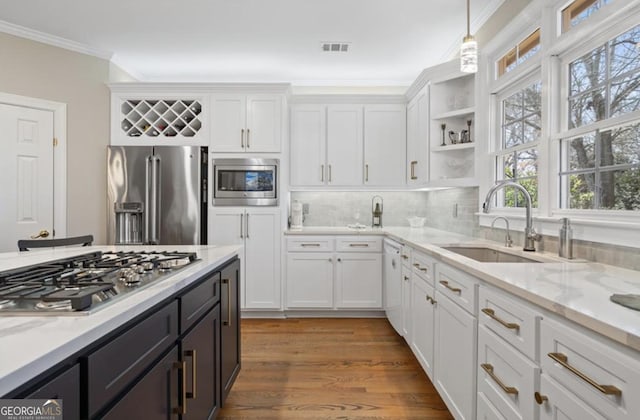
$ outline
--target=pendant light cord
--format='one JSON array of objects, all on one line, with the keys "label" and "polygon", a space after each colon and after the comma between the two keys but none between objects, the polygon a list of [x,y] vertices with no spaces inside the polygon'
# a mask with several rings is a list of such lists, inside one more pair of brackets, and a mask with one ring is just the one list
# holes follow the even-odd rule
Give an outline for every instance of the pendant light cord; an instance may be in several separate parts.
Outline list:
[{"label": "pendant light cord", "polygon": [[467,0],[467,37],[471,36],[470,35],[470,0]]}]

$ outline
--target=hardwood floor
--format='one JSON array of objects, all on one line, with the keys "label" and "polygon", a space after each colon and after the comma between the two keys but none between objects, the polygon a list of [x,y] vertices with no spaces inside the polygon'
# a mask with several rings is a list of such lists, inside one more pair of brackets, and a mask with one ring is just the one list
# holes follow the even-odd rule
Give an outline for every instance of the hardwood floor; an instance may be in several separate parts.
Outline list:
[{"label": "hardwood floor", "polygon": [[242,321],[242,369],[218,419],[289,419],[293,420],[326,419],[389,420],[412,419],[453,419],[445,405],[402,338],[397,335],[386,319],[302,319],[268,320],[246,319]]}]

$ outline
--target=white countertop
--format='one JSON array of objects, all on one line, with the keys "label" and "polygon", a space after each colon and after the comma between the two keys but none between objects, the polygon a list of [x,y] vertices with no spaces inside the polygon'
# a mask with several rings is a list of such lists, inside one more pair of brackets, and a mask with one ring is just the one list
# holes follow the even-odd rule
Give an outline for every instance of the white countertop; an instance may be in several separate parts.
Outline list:
[{"label": "white countertop", "polygon": [[65,359],[106,334],[197,280],[209,269],[223,263],[239,253],[241,246],[171,246],[117,247],[93,246],[37,251],[4,253],[0,254],[0,270],[4,270],[95,251],[130,250],[150,250],[196,252],[200,260],[183,268],[172,275],[150,284],[138,292],[129,294],[122,299],[102,307],[87,315],[41,316],[0,316],[0,396],[4,395]]},{"label": "white countertop", "polygon": [[[297,231],[287,231],[285,235],[351,235],[370,234],[385,235],[429,254],[449,264],[545,309],[632,348],[640,352],[640,312],[613,303],[608,298],[613,294],[640,294],[640,272],[598,263],[561,259],[556,254],[523,252],[516,244],[513,248],[506,248],[495,242],[430,228],[388,227],[381,229],[366,229],[362,231],[335,227],[310,227]],[[483,263],[443,249],[446,245],[486,245],[492,248],[522,255],[552,261],[543,264],[535,263]]]}]

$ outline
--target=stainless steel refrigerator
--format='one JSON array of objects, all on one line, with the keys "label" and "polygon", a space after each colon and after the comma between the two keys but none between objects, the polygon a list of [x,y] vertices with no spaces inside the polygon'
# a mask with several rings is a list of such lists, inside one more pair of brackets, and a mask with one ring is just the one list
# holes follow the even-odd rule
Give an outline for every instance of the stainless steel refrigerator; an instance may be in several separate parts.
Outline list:
[{"label": "stainless steel refrigerator", "polygon": [[207,244],[207,147],[186,146],[109,146],[108,151],[108,244],[144,244],[177,245]]}]

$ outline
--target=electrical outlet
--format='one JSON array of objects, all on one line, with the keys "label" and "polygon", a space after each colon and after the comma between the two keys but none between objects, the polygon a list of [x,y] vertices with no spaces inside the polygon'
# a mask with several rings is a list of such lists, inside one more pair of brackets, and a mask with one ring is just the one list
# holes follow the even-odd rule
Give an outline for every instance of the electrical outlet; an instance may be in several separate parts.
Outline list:
[{"label": "electrical outlet", "polygon": [[309,214],[309,207],[310,207],[309,203],[303,203],[303,215],[305,215]]}]

